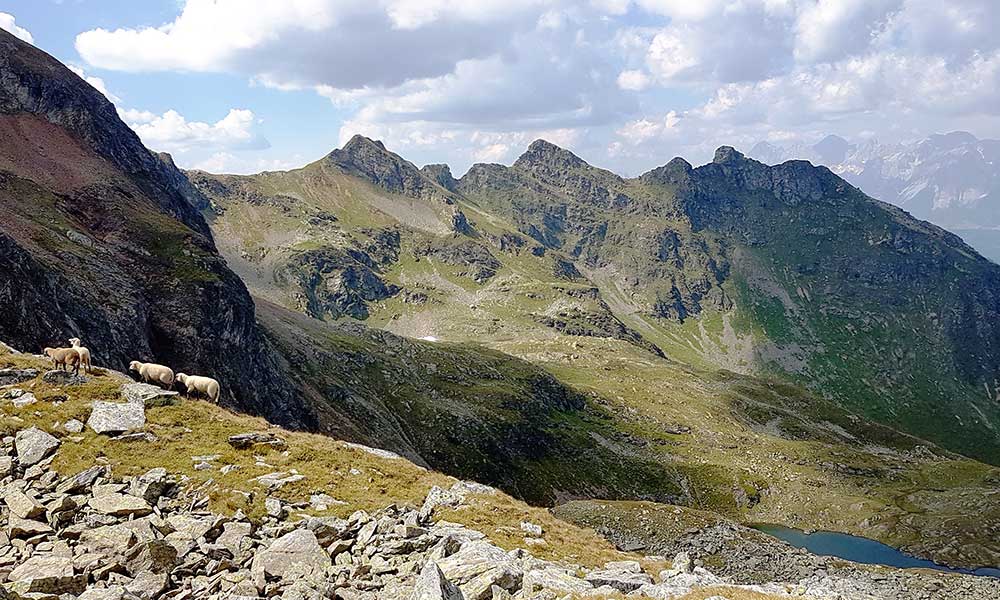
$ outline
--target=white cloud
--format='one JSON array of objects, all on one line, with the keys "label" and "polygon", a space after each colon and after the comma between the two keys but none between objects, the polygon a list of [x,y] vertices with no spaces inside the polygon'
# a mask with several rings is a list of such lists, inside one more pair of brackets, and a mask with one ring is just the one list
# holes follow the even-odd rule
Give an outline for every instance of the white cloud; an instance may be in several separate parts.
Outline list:
[{"label": "white cloud", "polygon": [[24,41],[33,44],[34,40],[32,34],[26,29],[17,25],[16,25],[14,16],[8,13],[0,12],[0,29],[5,30]]},{"label": "white cloud", "polygon": [[[695,3],[638,0],[639,4],[671,19],[657,30],[635,29],[617,37],[628,67],[618,81],[643,82],[647,94],[655,89],[680,90],[700,99],[682,110],[645,100],[643,114],[614,129],[612,141],[604,146],[606,155],[625,168],[661,164],[675,152],[702,160],[711,156],[712,148],[721,144],[748,145],[760,139],[816,139],[832,131],[848,137],[875,134],[884,139],[916,137],[939,131],[970,128],[981,136],[1000,135],[1000,39],[993,34],[1000,25],[1000,6],[991,0],[955,0],[947,3],[931,0],[753,0]],[[673,127],[663,125],[669,113],[677,117]],[[765,60],[746,60],[760,53]],[[730,45],[727,36],[745,48]]]},{"label": "white cloud", "polygon": [[890,16],[902,8],[903,0],[819,0],[803,7],[795,26],[795,58],[802,62],[814,62],[836,60],[852,54],[859,50],[868,48],[881,31],[888,25]]},{"label": "white cloud", "polygon": [[[358,132],[378,138],[409,157],[451,161],[457,173],[472,160],[511,161],[536,137],[561,137],[580,154],[605,158],[621,171],[666,162],[674,152],[709,157],[715,146],[768,138],[818,135],[834,130],[848,138],[864,131],[973,129],[981,137],[1000,134],[1000,7],[994,0],[681,0],[373,0],[363,3],[346,0],[185,0],[176,19],[159,26],[87,31],[78,35],[75,46],[90,66],[116,70],[225,72],[245,76],[255,84],[286,91],[307,90],[330,99],[342,114],[341,141]],[[151,147],[208,148],[199,159],[235,166],[232,151],[267,143],[254,133],[253,119],[231,115],[215,124],[191,122],[176,114],[123,112]]]},{"label": "white cloud", "polygon": [[670,111],[661,119],[656,120],[642,119],[630,121],[616,131],[617,135],[633,146],[677,131],[681,118],[676,111]]},{"label": "white cloud", "polygon": [[268,148],[270,143],[254,131],[255,120],[253,112],[245,109],[231,109],[224,118],[214,123],[190,121],[174,110],[169,110],[159,116],[148,111],[128,110],[122,111],[121,115],[139,136],[145,145],[157,151],[184,152],[198,148],[215,148],[229,150],[256,150]]},{"label": "white cloud", "polygon": [[617,79],[617,84],[621,89],[633,91],[641,91],[647,88],[651,82],[649,76],[641,70],[627,70],[620,73]]},{"label": "white cloud", "polygon": [[179,164],[184,168],[200,170],[218,174],[222,173],[231,174],[252,174],[267,171],[276,171],[287,170],[301,166],[304,160],[302,156],[297,154],[293,155],[287,159],[276,159],[258,158],[236,155],[225,151],[213,153],[206,158],[190,163],[182,160]]}]

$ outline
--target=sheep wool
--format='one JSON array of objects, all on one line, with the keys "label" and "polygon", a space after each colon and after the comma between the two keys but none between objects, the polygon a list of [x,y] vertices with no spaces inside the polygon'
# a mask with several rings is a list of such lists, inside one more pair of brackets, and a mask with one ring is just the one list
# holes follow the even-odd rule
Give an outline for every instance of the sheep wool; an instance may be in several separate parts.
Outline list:
[{"label": "sheep wool", "polygon": [[69,341],[73,349],[76,350],[79,355],[81,364],[84,368],[85,373],[90,373],[92,365],[91,364],[91,354],[88,348],[82,346],[80,338],[71,338]]},{"label": "sheep wool", "polygon": [[220,385],[217,380],[209,377],[193,375],[188,375],[180,372],[176,377],[178,382],[186,386],[186,390],[189,395],[196,392],[203,394],[213,402],[217,403],[220,395]]},{"label": "sheep wool", "polygon": [[137,361],[132,361],[129,366],[130,370],[138,372],[142,379],[148,383],[154,383],[164,386],[168,389],[173,385],[174,379],[174,371],[168,367],[154,363],[145,363]]},{"label": "sheep wool", "polygon": [[43,352],[52,359],[53,366],[66,371],[66,367],[71,367],[75,375],[79,373],[80,356],[75,349],[69,348],[56,348],[46,347]]}]

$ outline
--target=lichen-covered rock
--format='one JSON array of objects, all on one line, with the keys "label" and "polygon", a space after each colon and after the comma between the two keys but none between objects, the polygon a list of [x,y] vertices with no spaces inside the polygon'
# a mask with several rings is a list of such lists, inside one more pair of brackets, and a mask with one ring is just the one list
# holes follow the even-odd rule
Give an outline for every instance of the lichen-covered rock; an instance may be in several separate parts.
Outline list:
[{"label": "lichen-covered rock", "polygon": [[137,403],[147,407],[160,406],[174,404],[179,401],[179,393],[171,390],[166,390],[158,386],[145,383],[127,383],[122,385],[121,389],[121,393],[126,402]]},{"label": "lichen-covered rock", "polygon": [[0,387],[22,383],[36,378],[39,374],[38,369],[24,369],[6,368],[0,370]]},{"label": "lichen-covered rock", "polygon": [[146,422],[144,404],[137,402],[128,402],[122,403],[116,402],[94,401],[91,412],[86,425],[98,434],[117,434],[143,428]]},{"label": "lichen-covered rock", "polygon": [[428,561],[423,567],[415,584],[410,600],[465,600],[461,590],[445,578],[439,567],[432,561]]},{"label": "lichen-covered rock", "polygon": [[64,370],[49,370],[42,375],[42,380],[47,383],[59,386],[70,386],[81,385],[87,382],[88,378],[83,375],[74,374],[73,372]]},{"label": "lichen-covered rock", "polygon": [[29,467],[41,461],[57,450],[60,444],[59,440],[53,436],[35,427],[19,431],[15,434],[15,448],[19,464],[23,467]]},{"label": "lichen-covered rock", "polygon": [[71,558],[49,555],[39,555],[30,558],[12,571],[8,578],[11,583],[12,590],[20,594],[42,593],[47,594],[78,594],[85,590],[87,579],[85,575],[76,574]]}]

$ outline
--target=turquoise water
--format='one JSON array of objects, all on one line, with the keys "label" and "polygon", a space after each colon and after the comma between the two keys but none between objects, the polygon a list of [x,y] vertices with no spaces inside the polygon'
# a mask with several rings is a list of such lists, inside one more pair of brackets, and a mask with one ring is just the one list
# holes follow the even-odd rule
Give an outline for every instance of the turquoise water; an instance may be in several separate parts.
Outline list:
[{"label": "turquoise water", "polygon": [[874,540],[835,532],[820,531],[813,533],[806,533],[800,530],[774,525],[754,525],[755,529],[780,539],[798,548],[803,548],[814,554],[828,556],[832,556],[860,563],[882,565],[901,568],[922,568],[942,571],[1000,578],[1000,568],[981,568],[976,570],[952,568],[926,560],[911,557],[892,547]]}]

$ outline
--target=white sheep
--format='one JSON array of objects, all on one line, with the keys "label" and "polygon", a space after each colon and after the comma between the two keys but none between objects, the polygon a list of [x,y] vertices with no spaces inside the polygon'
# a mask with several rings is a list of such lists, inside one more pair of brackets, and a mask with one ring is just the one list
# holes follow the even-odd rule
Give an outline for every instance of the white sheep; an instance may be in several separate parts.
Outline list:
[{"label": "white sheep", "polygon": [[167,390],[172,387],[174,380],[174,374],[173,370],[166,366],[153,363],[145,363],[137,361],[132,361],[129,366],[130,370],[138,372],[144,382],[151,382],[166,386]]},{"label": "white sheep", "polygon": [[188,375],[183,373],[179,373],[175,376],[177,381],[186,386],[187,395],[191,395],[194,392],[204,393],[212,402],[218,403],[220,394],[220,385],[217,380],[208,377],[192,375]]},{"label": "white sheep", "polygon": [[91,370],[91,354],[88,348],[82,346],[80,338],[70,338],[69,341],[73,349],[75,349],[79,355],[80,359],[80,363],[84,368],[85,373],[89,373]]}]

